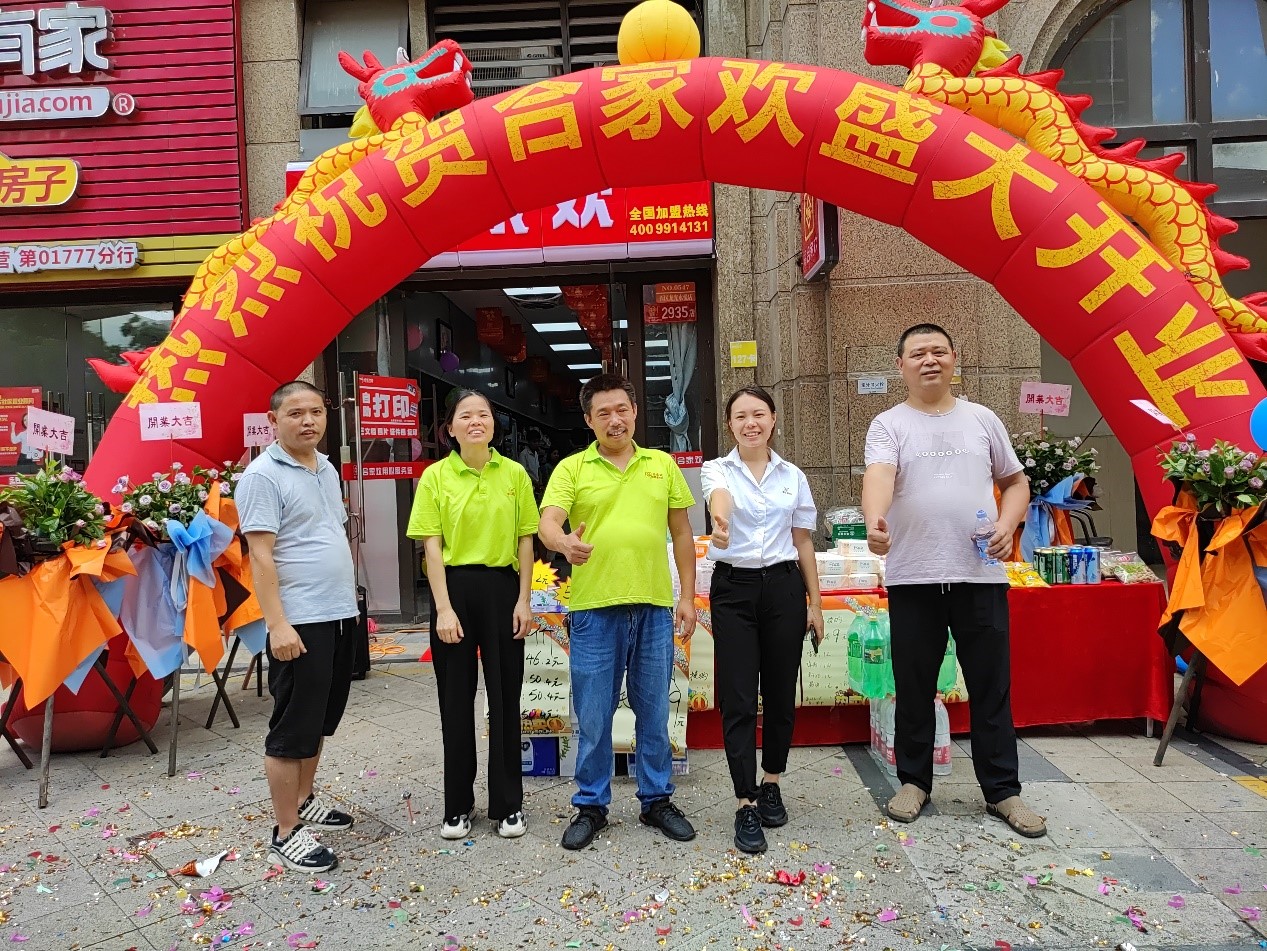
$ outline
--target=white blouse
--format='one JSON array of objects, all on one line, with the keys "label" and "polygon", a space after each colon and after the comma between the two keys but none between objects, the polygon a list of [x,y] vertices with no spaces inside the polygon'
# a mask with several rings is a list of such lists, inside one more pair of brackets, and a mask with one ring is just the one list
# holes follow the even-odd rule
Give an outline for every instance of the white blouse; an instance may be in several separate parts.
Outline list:
[{"label": "white blouse", "polygon": [[704,498],[709,502],[714,491],[721,488],[728,490],[733,500],[728,548],[720,550],[709,544],[708,558],[740,568],[760,568],[798,559],[791,532],[793,528],[812,530],[816,527],[817,512],[806,477],[799,468],[770,451],[770,460],[759,484],[734,449],[727,456],[704,462],[701,473]]}]

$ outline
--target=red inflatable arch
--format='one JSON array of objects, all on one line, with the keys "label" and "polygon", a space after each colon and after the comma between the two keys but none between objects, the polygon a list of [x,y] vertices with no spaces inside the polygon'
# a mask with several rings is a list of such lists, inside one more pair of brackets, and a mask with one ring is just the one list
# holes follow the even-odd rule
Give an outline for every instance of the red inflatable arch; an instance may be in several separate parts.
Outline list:
[{"label": "red inflatable arch", "polygon": [[819,67],[717,58],[702,59],[599,68],[540,82],[453,112],[361,162],[313,195],[300,212],[270,227],[220,284],[212,301],[185,312],[111,422],[87,473],[94,491],[106,493],[120,473],[162,471],[172,462],[169,444],[140,441],[137,405],[146,401],[199,400],[203,406],[204,436],[176,448],[183,461],[211,464],[242,453],[242,412],[262,410],[273,387],[298,375],[354,316],[428,260],[512,215],[608,188],[703,180],[816,195],[827,202],[897,226],[992,285],[1073,367],[1131,457],[1151,511],[1170,500],[1156,467],[1156,450],[1174,431],[1130,403],[1146,399],[1204,444],[1216,436],[1250,445],[1249,414],[1266,395],[1253,370],[1190,283],[1087,186],[1015,139],[961,112],[857,75]]}]

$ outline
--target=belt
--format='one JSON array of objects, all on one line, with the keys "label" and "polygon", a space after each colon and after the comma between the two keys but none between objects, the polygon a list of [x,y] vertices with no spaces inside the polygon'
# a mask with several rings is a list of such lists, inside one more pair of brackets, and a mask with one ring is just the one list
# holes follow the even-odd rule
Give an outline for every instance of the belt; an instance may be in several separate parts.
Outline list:
[{"label": "belt", "polygon": [[720,571],[727,576],[737,579],[745,579],[764,578],[768,576],[800,570],[798,561],[786,561],[759,568],[745,568],[733,566],[724,562],[717,562],[714,571]]}]

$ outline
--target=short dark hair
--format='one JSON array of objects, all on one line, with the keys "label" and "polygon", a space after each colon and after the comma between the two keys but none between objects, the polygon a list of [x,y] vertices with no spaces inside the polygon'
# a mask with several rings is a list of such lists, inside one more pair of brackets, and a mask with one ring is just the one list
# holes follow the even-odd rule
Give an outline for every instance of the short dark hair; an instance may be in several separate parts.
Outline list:
[{"label": "short dark hair", "polygon": [[306,381],[296,380],[280,385],[272,394],[270,398],[270,410],[275,413],[279,411],[283,402],[288,396],[300,393],[311,393],[321,397],[324,403],[325,395],[319,388]]},{"label": "short dark hair", "polygon": [[900,357],[904,356],[905,342],[913,335],[938,334],[945,337],[953,350],[954,346],[952,337],[942,326],[932,323],[920,323],[906,329],[900,336],[896,354]]},{"label": "short dark hair", "polygon": [[580,391],[580,404],[584,415],[589,417],[594,396],[599,393],[618,390],[623,390],[628,397],[631,404],[636,406],[637,402],[634,388],[626,378],[619,374],[611,373],[603,373],[592,378],[583,385]]},{"label": "short dark hair", "polygon": [[753,396],[766,404],[772,414],[777,413],[776,407],[772,396],[763,387],[754,384],[740,387],[730,396],[725,405],[725,419],[729,421],[733,404],[742,396]]},{"label": "short dark hair", "polygon": [[442,425],[439,435],[441,442],[447,445],[452,445],[457,442],[452,436],[450,430],[455,421],[458,406],[466,399],[470,397],[477,397],[485,401],[493,418],[493,422],[489,445],[494,445],[501,436],[495,408],[486,394],[476,390],[467,388],[459,390],[449,406],[448,411]]}]

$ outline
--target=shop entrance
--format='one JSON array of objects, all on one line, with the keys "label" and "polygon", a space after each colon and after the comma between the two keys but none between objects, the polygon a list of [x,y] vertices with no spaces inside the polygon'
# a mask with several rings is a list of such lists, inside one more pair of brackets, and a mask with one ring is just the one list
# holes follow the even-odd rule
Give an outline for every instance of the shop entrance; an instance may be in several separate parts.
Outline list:
[{"label": "shop entrance", "polygon": [[[635,438],[642,445],[674,453],[699,496],[698,473],[702,459],[715,453],[717,443],[712,321],[712,262],[641,262],[632,270],[578,263],[566,269],[513,269],[499,276],[421,276],[400,286],[347,326],[326,358],[329,371],[338,375],[345,406],[350,406],[356,374],[382,374],[409,379],[418,386],[420,427],[417,439],[362,439],[359,456],[365,463],[431,463],[448,455],[442,422],[459,392],[470,388],[488,396],[496,411],[496,450],[526,466],[539,496],[561,459],[588,446],[593,437],[583,420],[578,397],[581,385],[600,372],[617,372],[632,381],[640,404]],[[376,616],[424,617],[428,604],[421,549],[404,536],[416,481],[411,474],[397,480],[352,480],[350,495],[357,518],[358,562]],[[359,458],[351,415],[345,411],[341,439],[345,462]],[[705,531],[703,504],[691,513],[694,530]]]}]

